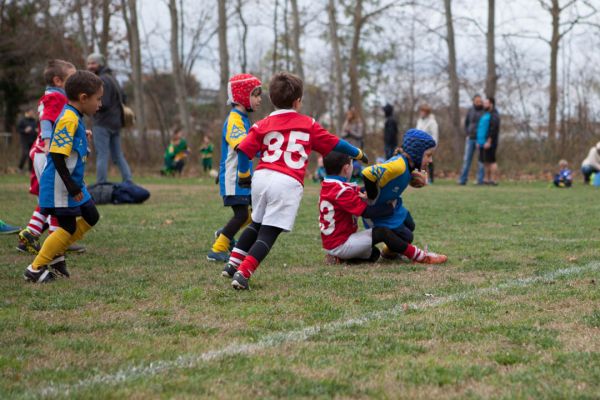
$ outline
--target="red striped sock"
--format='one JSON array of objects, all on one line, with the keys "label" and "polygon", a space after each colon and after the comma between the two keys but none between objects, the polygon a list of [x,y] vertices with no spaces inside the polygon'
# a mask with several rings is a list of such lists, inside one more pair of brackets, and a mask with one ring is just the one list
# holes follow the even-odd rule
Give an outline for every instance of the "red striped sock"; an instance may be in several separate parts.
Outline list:
[{"label": "red striped sock", "polygon": [[44,224],[46,220],[46,216],[40,213],[40,207],[37,205],[28,224],[27,228],[30,232],[36,236],[40,236],[44,229]]},{"label": "red striped sock", "polygon": [[244,260],[248,253],[236,247],[232,250],[230,254],[229,263],[237,268]]},{"label": "red striped sock", "polygon": [[59,228],[59,225],[57,217],[53,215],[49,215],[47,221],[47,222],[49,226],[48,231],[49,229],[49,233],[51,233],[55,231]]},{"label": "red striped sock", "polygon": [[251,255],[247,255],[243,261],[240,265],[237,272],[241,272],[244,277],[248,279],[255,271],[258,267],[259,265],[259,261]]},{"label": "red striped sock", "polygon": [[424,259],[426,255],[425,251],[422,250],[415,246],[411,244],[408,244],[407,248],[403,254],[410,259],[414,261],[420,262]]}]

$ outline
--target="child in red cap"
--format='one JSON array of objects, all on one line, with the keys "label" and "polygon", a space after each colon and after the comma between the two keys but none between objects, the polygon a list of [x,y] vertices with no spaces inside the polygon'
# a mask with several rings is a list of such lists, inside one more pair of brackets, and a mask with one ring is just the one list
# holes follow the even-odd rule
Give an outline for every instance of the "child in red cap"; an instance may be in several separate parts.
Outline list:
[{"label": "child in red cap", "polygon": [[210,261],[217,261],[228,262],[229,254],[233,239],[236,233],[250,222],[249,205],[251,204],[250,189],[240,187],[238,183],[238,159],[236,148],[247,135],[251,125],[248,113],[260,107],[262,91],[261,87],[262,83],[258,78],[250,74],[238,74],[229,79],[228,86],[228,102],[232,107],[222,127],[221,156],[219,174],[220,194],[223,199],[224,206],[232,208],[233,216],[224,226],[215,233],[216,239],[206,258]]}]

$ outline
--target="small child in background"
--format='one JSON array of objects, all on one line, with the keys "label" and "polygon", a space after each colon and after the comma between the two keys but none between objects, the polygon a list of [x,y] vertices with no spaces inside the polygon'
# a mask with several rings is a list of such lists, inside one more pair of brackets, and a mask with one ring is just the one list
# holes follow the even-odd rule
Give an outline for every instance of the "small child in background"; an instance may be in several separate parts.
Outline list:
[{"label": "small child in background", "polygon": [[200,150],[202,162],[203,172],[206,173],[212,171],[212,163],[213,159],[212,159],[214,148],[208,136],[204,136],[203,141],[202,147]]},{"label": "small child in background", "polygon": [[165,152],[164,161],[164,167],[160,174],[167,175],[172,175],[176,173],[181,174],[187,157],[189,153],[189,149],[186,140],[182,137],[183,131],[181,128],[176,128],[173,133],[170,143]]},{"label": "small child in background", "polygon": [[572,175],[572,171],[568,167],[568,162],[563,159],[559,161],[559,172],[555,175],[554,180],[554,186],[562,188],[568,188],[572,186],[573,179]]},{"label": "small child in background", "polygon": [[322,156],[319,156],[317,160],[317,168],[313,176],[313,182],[321,182],[325,179],[326,173],[326,171],[324,167],[324,161]]},{"label": "small child in background", "polygon": [[52,135],[46,164],[40,179],[39,203],[43,214],[57,216],[59,227],[44,242],[37,256],[24,272],[24,277],[28,282],[43,283],[53,280],[57,274],[69,277],[64,254],[68,247],[83,237],[99,220],[99,214],[84,182],[85,168],[88,152],[88,136],[91,132],[86,131],[83,118],[85,114],[89,117],[95,114],[100,107],[103,93],[103,83],[99,77],[88,71],[77,71],[66,80],[65,89],[68,103],[56,121]]}]

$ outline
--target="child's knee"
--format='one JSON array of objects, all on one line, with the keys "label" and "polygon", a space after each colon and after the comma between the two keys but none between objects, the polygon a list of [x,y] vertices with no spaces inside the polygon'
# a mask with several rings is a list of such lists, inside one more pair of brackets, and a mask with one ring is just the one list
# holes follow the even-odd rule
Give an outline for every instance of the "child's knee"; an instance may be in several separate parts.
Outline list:
[{"label": "child's knee", "polygon": [[94,206],[89,206],[91,207],[86,207],[85,210],[82,210],[82,217],[88,225],[92,226],[96,225],[100,217],[100,216],[96,207]]}]

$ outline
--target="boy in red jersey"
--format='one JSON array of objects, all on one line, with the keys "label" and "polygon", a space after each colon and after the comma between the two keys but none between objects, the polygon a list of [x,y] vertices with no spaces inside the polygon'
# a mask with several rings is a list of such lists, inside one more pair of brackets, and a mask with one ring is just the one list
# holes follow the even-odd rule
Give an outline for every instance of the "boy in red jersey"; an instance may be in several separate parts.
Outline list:
[{"label": "boy in red jersey", "polygon": [[[230,258],[223,271],[223,276],[232,277],[232,286],[236,289],[249,289],[248,280],[259,264],[267,255],[281,232],[291,230],[293,226],[303,192],[303,183],[308,157],[313,149],[325,156],[334,149],[367,163],[367,159],[362,150],[358,149],[330,133],[309,117],[298,113],[302,105],[303,85],[302,80],[293,74],[283,72],[273,75],[269,85],[269,96],[276,110],[251,128],[248,135],[238,146],[238,185],[248,187],[252,182],[252,222],[244,231],[232,252]],[[259,152],[261,157],[253,178],[250,177],[250,159]]]},{"label": "boy in red jersey", "polygon": [[[30,179],[30,193],[39,197],[39,179],[44,168],[55,121],[67,103],[67,99],[64,89],[65,82],[69,76],[75,73],[76,69],[72,63],[56,59],[48,61],[44,71],[44,79],[47,86],[43,95],[38,102],[39,126],[39,132],[38,137],[32,147],[29,154],[34,166]],[[37,254],[40,248],[39,238],[48,225],[50,233],[57,229],[58,223],[55,217],[41,214],[39,205],[35,207],[27,227],[19,233],[19,242],[16,250]]]},{"label": "boy in red jersey", "polygon": [[353,167],[351,158],[344,154],[332,152],[324,158],[324,165],[327,175],[322,184],[319,203],[320,216],[319,221],[323,247],[327,251],[328,261],[336,263],[342,260],[362,260],[377,261],[381,252],[374,246],[378,243],[385,243],[389,250],[395,253],[403,254],[415,262],[430,263],[436,255],[421,250],[406,241],[389,228],[380,226],[358,232],[357,217],[370,218],[382,218],[393,215],[396,205],[396,201],[389,201],[381,204],[368,206],[366,202],[367,194],[362,194],[357,185],[348,182],[352,175]]}]

